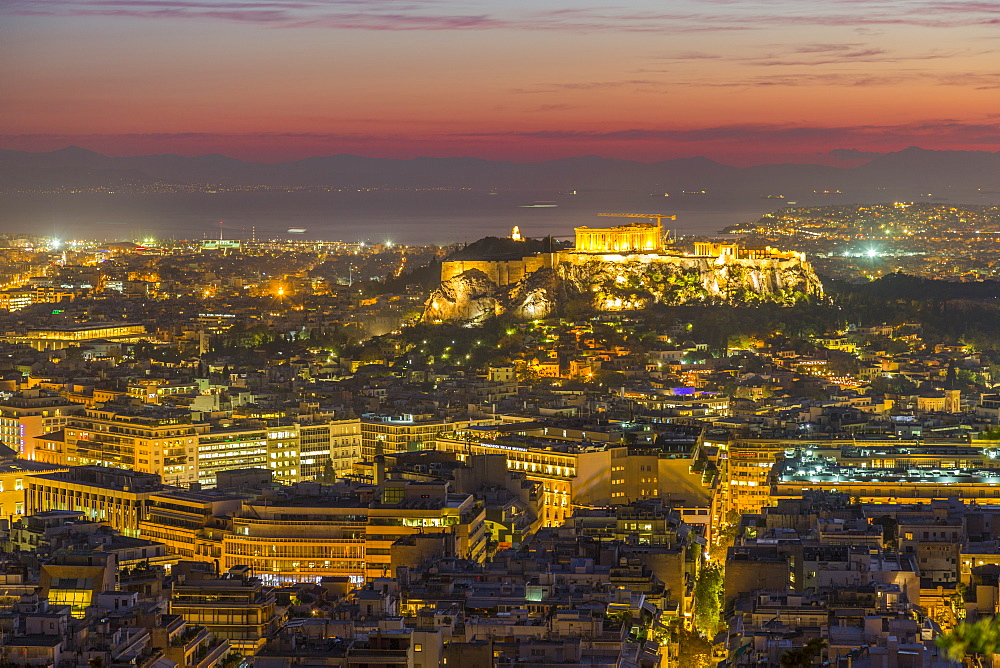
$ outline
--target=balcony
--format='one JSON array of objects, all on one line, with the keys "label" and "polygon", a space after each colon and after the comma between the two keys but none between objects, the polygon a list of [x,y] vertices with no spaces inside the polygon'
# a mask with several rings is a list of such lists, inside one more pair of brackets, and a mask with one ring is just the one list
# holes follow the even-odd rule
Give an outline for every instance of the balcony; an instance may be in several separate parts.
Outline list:
[{"label": "balcony", "polygon": [[358,649],[348,650],[347,659],[348,666],[359,666],[369,664],[373,664],[385,666],[393,665],[408,666],[407,650]]},{"label": "balcony", "polygon": [[196,668],[210,668],[221,663],[221,662],[229,652],[231,648],[229,640],[225,639],[217,639],[214,645],[206,644],[199,648],[195,655],[195,660],[190,664]]},{"label": "balcony", "polygon": [[190,651],[196,646],[210,638],[210,634],[207,628],[202,626],[188,626],[183,633],[171,639],[171,647],[182,647],[186,653]]},{"label": "balcony", "polygon": [[230,650],[229,640],[217,638],[204,626],[188,626],[183,633],[171,639],[170,646],[166,649],[165,654],[169,659],[181,665],[191,666],[199,668],[209,668],[220,663]]}]

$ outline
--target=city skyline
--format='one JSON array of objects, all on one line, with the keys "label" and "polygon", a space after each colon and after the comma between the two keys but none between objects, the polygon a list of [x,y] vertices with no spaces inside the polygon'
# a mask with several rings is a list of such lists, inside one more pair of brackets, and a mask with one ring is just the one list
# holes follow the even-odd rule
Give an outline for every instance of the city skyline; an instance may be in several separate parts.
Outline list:
[{"label": "city skyline", "polygon": [[1000,86],[998,0],[628,0],[105,0],[0,0],[0,665],[262,668],[312,666],[686,668],[778,666],[879,668],[981,665],[1000,652]]},{"label": "city skyline", "polygon": [[978,2],[839,1],[810,6],[784,0],[726,2],[685,0],[665,7],[641,1],[618,7],[598,4],[447,2],[375,2],[124,0],[23,2],[15,0],[0,5],[4,19],[2,75],[6,83],[0,148],[43,151],[75,144],[110,155],[219,153],[247,160],[278,161],[345,152],[377,157],[462,156],[529,161],[589,154],[648,161],[700,155],[736,165],[790,161],[848,165],[912,145],[933,149],[995,150],[1000,139],[996,104],[1000,81],[993,67],[1000,6]]}]

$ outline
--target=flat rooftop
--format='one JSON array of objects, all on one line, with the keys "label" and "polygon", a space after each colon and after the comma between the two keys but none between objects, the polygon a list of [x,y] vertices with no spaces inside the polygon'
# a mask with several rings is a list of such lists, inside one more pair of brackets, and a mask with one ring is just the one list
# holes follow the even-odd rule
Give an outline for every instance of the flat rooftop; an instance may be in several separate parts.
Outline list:
[{"label": "flat rooftop", "polygon": [[866,468],[851,466],[843,466],[825,461],[808,459],[790,459],[780,464],[776,477],[776,483],[820,483],[897,484],[922,485],[977,484],[1000,485],[1000,470],[987,469],[929,468]]},{"label": "flat rooftop", "polygon": [[70,324],[71,325],[56,325],[45,327],[38,327],[26,329],[28,333],[37,332],[83,332],[100,330],[119,327],[143,327],[143,323],[133,322],[104,322],[102,323]]}]

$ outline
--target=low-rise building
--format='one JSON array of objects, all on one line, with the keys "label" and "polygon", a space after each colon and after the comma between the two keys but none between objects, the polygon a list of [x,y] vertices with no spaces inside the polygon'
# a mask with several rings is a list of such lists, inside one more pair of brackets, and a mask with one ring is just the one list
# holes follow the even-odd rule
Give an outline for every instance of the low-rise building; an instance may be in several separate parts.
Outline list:
[{"label": "low-rise building", "polygon": [[174,585],[169,604],[170,613],[180,615],[189,624],[204,627],[218,638],[227,640],[232,648],[245,656],[253,656],[262,648],[266,639],[277,627],[280,622],[273,593],[256,578],[250,576],[250,568],[230,568],[224,578],[191,579]]}]

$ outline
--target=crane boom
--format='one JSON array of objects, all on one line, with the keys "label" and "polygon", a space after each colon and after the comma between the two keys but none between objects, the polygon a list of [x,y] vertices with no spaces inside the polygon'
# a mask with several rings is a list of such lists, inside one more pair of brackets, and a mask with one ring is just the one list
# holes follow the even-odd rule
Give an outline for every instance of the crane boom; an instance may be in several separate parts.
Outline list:
[{"label": "crane boom", "polygon": [[644,218],[656,221],[658,225],[663,219],[676,220],[676,215],[656,214],[630,213],[598,213],[597,215],[601,217],[612,217],[635,218]]}]

